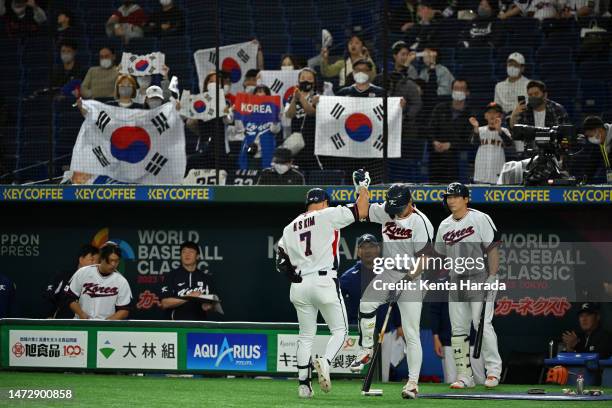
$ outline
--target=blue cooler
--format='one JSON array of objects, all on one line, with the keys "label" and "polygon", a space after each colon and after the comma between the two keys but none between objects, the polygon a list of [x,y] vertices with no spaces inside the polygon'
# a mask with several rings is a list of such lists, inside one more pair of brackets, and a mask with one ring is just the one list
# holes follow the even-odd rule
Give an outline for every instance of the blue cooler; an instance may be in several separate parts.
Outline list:
[{"label": "blue cooler", "polygon": [[579,353],[561,352],[554,358],[545,359],[544,362],[546,367],[553,367],[559,365],[566,367],[570,373],[568,379],[568,385],[575,385],[576,381],[577,375],[582,375],[584,379],[584,385],[597,385],[599,381],[599,357],[598,353]]},{"label": "blue cooler", "polygon": [[602,386],[608,387],[612,387],[612,358],[607,359],[599,361],[599,364],[603,371],[602,376]]}]

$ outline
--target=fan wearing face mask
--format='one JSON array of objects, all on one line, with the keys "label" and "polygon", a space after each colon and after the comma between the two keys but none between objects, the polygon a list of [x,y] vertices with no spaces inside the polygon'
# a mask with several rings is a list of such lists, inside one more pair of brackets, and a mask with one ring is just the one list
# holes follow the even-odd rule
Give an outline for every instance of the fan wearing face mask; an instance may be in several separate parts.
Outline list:
[{"label": "fan wearing face mask", "polygon": [[117,67],[114,62],[115,60],[115,54],[113,49],[109,47],[102,47],[99,52],[99,65],[89,69],[81,86],[81,94],[84,99],[107,99],[114,98],[116,80],[119,74]]},{"label": "fan wearing face mask", "polygon": [[585,179],[586,183],[594,184],[607,183],[612,185],[612,168],[611,164],[612,156],[612,124],[605,123],[599,116],[587,116],[583,123],[582,129],[587,142],[582,150],[572,161],[570,167],[570,173],[580,179]]},{"label": "fan wearing face mask", "polygon": [[[151,87],[154,82],[158,82],[158,75],[154,76],[150,75],[143,76],[139,76],[135,77],[138,85],[137,93],[135,99],[134,97],[134,102],[144,104],[147,90]],[[169,69],[165,64],[162,68],[160,86],[166,96],[169,97],[170,93],[169,88],[170,83],[169,76]]]},{"label": "fan wearing face mask", "polygon": [[460,37],[459,46],[468,47],[495,47],[500,45],[505,39],[505,31],[497,21],[497,16],[499,12],[499,6],[496,0],[480,0],[477,10],[477,17],[471,22],[469,27],[461,33]]},{"label": "fan wearing face mask", "polygon": [[304,175],[293,165],[293,159],[291,151],[285,148],[277,148],[274,153],[274,156],[272,160],[272,166],[263,170],[260,175],[256,185],[304,185],[305,183]]},{"label": "fan wearing face mask", "polygon": [[334,63],[330,63],[329,51],[326,47],[321,50],[321,73],[323,77],[330,78],[338,76],[339,82],[339,86],[344,86],[349,83],[350,75],[353,71],[354,67],[356,61],[365,59],[372,64],[372,79],[376,73],[373,62],[365,45],[365,41],[357,34],[353,34],[349,39],[346,50],[349,58],[339,60]]},{"label": "fan wearing face mask", "polygon": [[134,102],[133,98],[135,98],[137,91],[137,83],[133,76],[127,75],[120,75],[117,79],[115,87],[115,100],[107,102],[108,105],[122,107],[122,108],[139,109],[145,108],[142,104]]},{"label": "fan wearing face mask", "polygon": [[4,0],[0,2],[0,17],[4,17],[6,31],[9,37],[16,38],[21,36],[38,32],[43,25],[48,20],[45,11],[39,6],[35,0]]},{"label": "fan wearing face mask", "polygon": [[365,59],[361,59],[354,62],[352,68],[352,74],[354,81],[353,85],[342,88],[337,92],[337,96],[366,97],[384,97],[384,89],[371,83],[375,73],[373,63]]},{"label": "fan wearing face mask", "polygon": [[158,36],[179,35],[184,35],[185,19],[184,11],[176,5],[174,0],[159,0],[160,9],[153,13],[145,27],[146,31]]},{"label": "fan wearing face mask", "polygon": [[513,111],[509,121],[512,127],[516,124],[522,124],[540,127],[551,127],[563,124],[570,124],[568,115],[564,107],[558,103],[548,99],[548,92],[545,84],[540,81],[532,80],[527,85],[527,103],[519,103]]},{"label": "fan wearing face mask", "polygon": [[60,45],[60,59],[62,63],[53,67],[52,86],[55,87],[60,88],[59,95],[62,96],[71,96],[79,97],[79,92],[80,84],[85,76],[85,73],[76,60],[77,48],[76,43],[67,40]]},{"label": "fan wearing face mask", "polygon": [[525,67],[525,59],[523,55],[517,52],[513,52],[507,58],[507,79],[496,84],[494,101],[501,106],[505,114],[508,114],[514,110],[518,103],[518,96],[525,97],[527,94],[527,85],[530,80],[523,75]]}]

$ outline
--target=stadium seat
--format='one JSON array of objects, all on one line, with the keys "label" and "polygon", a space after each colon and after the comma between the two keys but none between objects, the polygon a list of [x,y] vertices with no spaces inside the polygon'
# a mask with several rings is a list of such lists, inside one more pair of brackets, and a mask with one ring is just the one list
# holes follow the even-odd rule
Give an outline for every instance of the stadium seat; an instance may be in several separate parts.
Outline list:
[{"label": "stadium seat", "polygon": [[603,81],[586,80],[582,79],[580,83],[580,102],[582,113],[598,114],[608,109],[610,96],[607,82]]},{"label": "stadium seat", "polygon": [[455,52],[455,62],[458,64],[473,64],[480,63],[485,64],[493,62],[493,49],[488,47],[479,47],[477,48],[457,48]]},{"label": "stadium seat", "polygon": [[494,77],[493,65],[489,63],[473,63],[469,64],[465,64],[457,65],[455,69],[454,73],[457,78],[466,78],[469,82],[473,79],[479,80],[482,79],[487,80],[492,80]]},{"label": "stadium seat", "polygon": [[308,173],[307,178],[307,183],[311,185],[345,185],[345,176],[344,171],[340,170],[313,170]]},{"label": "stadium seat", "polygon": [[128,44],[124,45],[124,51],[129,52],[133,54],[142,55],[148,54],[152,52],[159,51],[157,42],[157,38],[153,37],[146,37],[144,38],[138,38],[130,40]]},{"label": "stadium seat", "polygon": [[550,79],[575,79],[575,68],[573,62],[559,62],[553,63],[543,63],[539,65],[539,76],[542,80],[546,81]]},{"label": "stadium seat", "polygon": [[541,64],[558,62],[567,63],[572,61],[573,56],[571,47],[541,46],[536,52],[535,59],[537,63]]},{"label": "stadium seat", "polygon": [[612,64],[605,62],[584,62],[578,66],[579,78],[586,80],[608,80],[612,78]]}]

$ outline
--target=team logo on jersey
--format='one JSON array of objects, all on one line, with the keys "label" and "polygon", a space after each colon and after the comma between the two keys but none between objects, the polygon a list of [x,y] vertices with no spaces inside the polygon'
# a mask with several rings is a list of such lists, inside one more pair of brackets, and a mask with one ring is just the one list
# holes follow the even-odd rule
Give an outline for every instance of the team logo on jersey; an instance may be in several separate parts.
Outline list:
[{"label": "team logo on jersey", "polygon": [[473,226],[471,226],[458,230],[452,230],[447,232],[443,235],[443,239],[445,243],[451,245],[459,242],[469,236],[473,235],[475,232]]},{"label": "team logo on jersey", "polygon": [[387,222],[382,232],[384,234],[391,240],[401,240],[408,239],[412,237],[412,230],[407,228],[402,227],[393,222]]},{"label": "team logo on jersey", "polygon": [[119,291],[117,287],[107,287],[94,283],[85,283],[83,286],[83,294],[86,294],[93,298],[98,297],[104,297],[117,296]]}]

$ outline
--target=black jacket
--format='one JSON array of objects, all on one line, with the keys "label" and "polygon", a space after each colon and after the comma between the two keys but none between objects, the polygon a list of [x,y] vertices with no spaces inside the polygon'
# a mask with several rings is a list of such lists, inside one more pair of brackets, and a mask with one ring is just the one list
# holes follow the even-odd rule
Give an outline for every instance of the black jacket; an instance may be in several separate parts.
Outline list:
[{"label": "black jacket", "polygon": [[68,305],[68,299],[65,294],[64,289],[69,283],[76,270],[69,271],[67,270],[56,274],[52,280],[46,285],[43,295],[44,303],[44,307],[42,315],[43,318],[72,319],[75,315]]},{"label": "black jacket", "polygon": [[280,174],[276,172],[274,168],[266,168],[261,172],[258,180],[257,185],[305,185],[304,175],[296,169],[292,168],[284,174]]},{"label": "black jacket", "polygon": [[599,353],[600,359],[605,359],[609,357],[612,351],[612,337],[601,326],[589,335],[585,333],[581,332],[577,334],[578,338],[578,343],[575,348],[575,352],[580,353]]},{"label": "black jacket", "polygon": [[[197,269],[193,272],[189,272],[181,266],[168,274],[164,282],[164,285],[161,290],[161,299],[170,298],[179,298],[186,295],[192,291],[199,291],[205,294],[217,294],[213,288],[211,276]],[[202,310],[201,303],[197,301],[187,301],[186,303],[178,307],[168,310],[168,318],[172,320],[207,320],[209,314]]]}]

